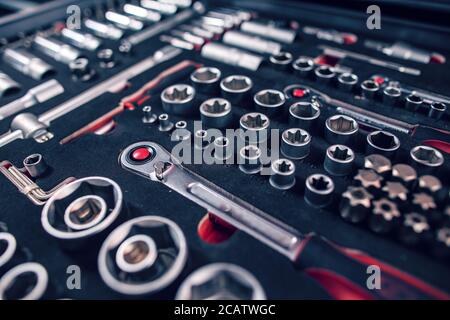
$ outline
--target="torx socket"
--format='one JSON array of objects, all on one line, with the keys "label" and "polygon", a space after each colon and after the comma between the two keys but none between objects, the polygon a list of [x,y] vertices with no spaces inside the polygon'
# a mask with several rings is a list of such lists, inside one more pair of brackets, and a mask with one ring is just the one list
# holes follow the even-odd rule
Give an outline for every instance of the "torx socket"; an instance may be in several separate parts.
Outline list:
[{"label": "torx socket", "polygon": [[318,104],[314,102],[296,102],[290,106],[289,111],[289,122],[290,124],[309,131],[314,127],[317,121],[320,116],[320,109]]},{"label": "torx socket", "polygon": [[335,188],[334,183],[332,179],[326,175],[322,174],[313,174],[308,176],[305,183],[306,187],[304,197],[305,201],[310,205],[314,207],[320,208],[328,206],[332,202],[333,198],[333,193]]},{"label": "torx socket", "polygon": [[419,145],[411,149],[410,153],[410,157],[413,165],[423,173],[429,173],[433,171],[437,168],[443,165],[444,161],[444,158],[441,152],[436,149],[432,147],[423,145]]},{"label": "torx socket", "polygon": [[161,94],[161,99],[164,111],[170,114],[179,115],[185,115],[194,114],[198,111],[194,107],[194,99],[196,94],[195,89],[191,86],[184,84],[177,84],[169,87],[164,90]]},{"label": "torx socket", "polygon": [[376,82],[373,80],[369,79],[362,82],[360,86],[361,88],[361,93],[364,98],[371,100],[375,99],[380,88],[380,85]]},{"label": "torx socket", "polygon": [[397,136],[389,132],[385,131],[373,131],[367,135],[367,144],[366,153],[369,154],[375,153],[384,155],[388,157],[393,156],[400,146],[400,141]]},{"label": "torx socket", "polygon": [[351,146],[356,139],[358,133],[359,127],[358,123],[352,118],[348,116],[344,115],[335,115],[328,118],[325,122],[325,138],[328,143],[333,144],[339,144]]},{"label": "torx socket", "polygon": [[221,72],[218,68],[208,67],[203,67],[196,70],[190,75],[190,79],[193,85],[197,92],[201,92],[207,94],[214,95],[218,93],[219,89],[219,85],[221,76]]},{"label": "torx socket", "polygon": [[389,200],[384,198],[378,199],[380,200],[373,201],[373,208],[372,212],[369,217],[369,227],[373,232],[381,234],[385,234],[391,231],[397,225],[401,215],[395,202]]},{"label": "torx socket", "polygon": [[200,112],[202,124],[208,128],[229,128],[233,119],[232,107],[230,102],[222,98],[212,98],[202,103],[200,107]]},{"label": "torx socket", "polygon": [[251,70],[252,71],[257,71],[263,61],[263,57],[258,55],[251,54],[242,50],[232,47],[227,46],[217,43],[212,42],[204,45],[201,51],[202,57],[223,63],[233,66],[236,66]]},{"label": "torx socket", "polygon": [[70,64],[73,61],[77,59],[81,56],[81,52],[73,47],[62,42],[58,40],[46,38],[42,36],[35,36],[34,43],[39,50],[55,60],[56,61],[66,64]]},{"label": "torx socket", "polygon": [[275,117],[281,117],[284,113],[284,107],[286,100],[285,95],[280,91],[272,89],[266,89],[260,91],[254,95],[255,110],[266,115],[270,118]]},{"label": "torx socket", "polygon": [[399,88],[392,86],[387,86],[383,91],[383,97],[382,99],[384,103],[390,106],[395,106],[397,105],[399,100],[400,100],[401,95],[401,91]]},{"label": "torx socket", "polygon": [[327,148],[324,163],[324,167],[327,172],[331,175],[338,176],[344,176],[348,175],[352,173],[355,159],[355,155],[352,149],[346,146],[342,145],[333,145]]},{"label": "torx socket", "polygon": [[328,84],[334,79],[336,75],[335,71],[331,67],[326,65],[322,65],[322,66],[317,67],[314,72],[314,73],[316,77],[316,81],[322,84]]},{"label": "torx socket", "polygon": [[218,138],[214,140],[214,158],[220,162],[223,162],[229,159],[233,156],[234,150],[232,150],[231,145],[231,144],[228,138],[224,137],[218,137]]},{"label": "torx socket", "polygon": [[296,75],[302,78],[306,78],[310,76],[315,66],[314,62],[311,58],[305,57],[300,57],[292,63],[292,67],[294,71],[295,75]]},{"label": "torx socket", "polygon": [[428,113],[428,117],[438,120],[442,118],[446,113],[447,109],[447,105],[441,102],[434,102],[430,104]]},{"label": "torx socket", "polygon": [[36,80],[41,80],[47,76],[54,72],[54,68],[41,59],[22,49],[13,49],[7,48],[4,52],[3,58],[5,62],[20,72]]},{"label": "torx socket", "polygon": [[282,51],[277,54],[272,55],[268,58],[272,66],[276,69],[282,71],[287,71],[289,68],[292,62],[293,58],[292,54],[289,52]]},{"label": "torx socket", "polygon": [[287,159],[277,159],[272,163],[271,168],[271,175],[269,181],[272,186],[277,189],[284,190],[290,189],[294,186],[296,181],[295,174],[295,164],[291,161]]},{"label": "torx socket", "polygon": [[245,142],[252,144],[257,144],[265,142],[268,140],[269,134],[270,121],[268,117],[261,113],[254,112],[245,114],[240,118],[240,138]]},{"label": "torx socket", "polygon": [[257,146],[253,145],[248,145],[241,148],[239,152],[239,169],[243,172],[247,174],[255,174],[261,171],[262,167],[261,160],[261,150]]},{"label": "torx socket", "polygon": [[389,175],[391,172],[392,168],[392,164],[390,160],[386,157],[382,155],[378,154],[370,154],[364,158],[364,168],[373,170],[380,175],[385,176]]},{"label": "torx socket", "polygon": [[282,47],[279,43],[261,38],[256,36],[252,36],[238,31],[227,31],[223,37],[223,42],[226,44],[238,47],[259,53],[264,54],[274,55],[280,53],[282,49]]},{"label": "torx socket", "polygon": [[236,105],[244,107],[247,102],[250,101],[253,84],[252,80],[249,77],[241,75],[231,75],[222,80],[220,84],[221,91],[224,98],[229,101],[232,105]]},{"label": "torx socket", "polygon": [[338,87],[342,90],[348,92],[352,92],[358,82],[358,76],[352,73],[345,72],[338,76]]},{"label": "torx socket", "polygon": [[292,128],[284,131],[282,135],[281,153],[288,158],[297,160],[305,158],[309,155],[311,146],[311,135],[305,130],[298,128]]},{"label": "torx socket", "polygon": [[414,112],[418,110],[422,105],[423,103],[423,99],[419,95],[413,94],[411,94],[407,96],[405,102],[405,108],[410,111]]}]

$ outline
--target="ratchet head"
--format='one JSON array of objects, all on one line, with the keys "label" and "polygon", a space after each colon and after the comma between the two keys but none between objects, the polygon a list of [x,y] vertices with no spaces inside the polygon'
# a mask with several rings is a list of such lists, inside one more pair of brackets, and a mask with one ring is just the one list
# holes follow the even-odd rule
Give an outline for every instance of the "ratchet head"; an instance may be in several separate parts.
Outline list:
[{"label": "ratchet head", "polygon": [[150,142],[138,142],[129,146],[122,151],[119,157],[119,164],[125,169],[152,180],[160,182],[164,180],[164,174],[171,170],[173,168],[174,164],[178,162],[168,151],[158,144]]}]

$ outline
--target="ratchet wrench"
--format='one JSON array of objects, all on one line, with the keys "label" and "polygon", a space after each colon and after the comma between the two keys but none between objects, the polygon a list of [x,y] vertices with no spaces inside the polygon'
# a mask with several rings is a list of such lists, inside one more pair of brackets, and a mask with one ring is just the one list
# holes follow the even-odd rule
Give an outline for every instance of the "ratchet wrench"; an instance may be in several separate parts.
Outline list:
[{"label": "ratchet wrench", "polygon": [[[335,299],[450,299],[449,295],[402,271],[375,259],[360,251],[341,247],[313,233],[304,235],[287,225],[231,194],[209,181],[184,167],[176,157],[172,155],[160,145],[152,142],[139,142],[129,146],[123,150],[119,157],[119,163],[125,169],[153,181],[161,183],[204,208],[209,212],[238,229],[243,231],[282,254],[312,277]],[[382,284],[380,290],[371,290],[366,287],[368,265],[378,265],[382,271]],[[145,155],[136,158],[135,154]]]}]

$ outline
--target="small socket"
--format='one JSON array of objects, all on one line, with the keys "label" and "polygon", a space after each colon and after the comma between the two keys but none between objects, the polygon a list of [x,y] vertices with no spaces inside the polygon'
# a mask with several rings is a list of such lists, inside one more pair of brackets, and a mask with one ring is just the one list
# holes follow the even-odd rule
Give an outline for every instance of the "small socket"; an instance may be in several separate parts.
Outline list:
[{"label": "small socket", "polygon": [[272,66],[278,70],[284,71],[288,70],[293,60],[293,55],[289,52],[285,52],[283,51],[276,54],[270,56],[269,60],[272,65]]},{"label": "small socket", "polygon": [[303,78],[309,77],[314,69],[315,65],[313,60],[311,58],[305,57],[301,57],[299,58],[293,62],[292,66],[296,75]]},{"label": "small socket", "polygon": [[197,130],[194,134],[194,144],[195,148],[202,150],[203,150],[207,147],[208,147],[211,142],[211,138],[209,136],[208,132],[205,130]]},{"label": "small socket", "polygon": [[214,158],[222,162],[232,157],[233,153],[233,151],[231,148],[231,144],[227,137],[220,137],[214,140]]},{"label": "small socket", "polygon": [[324,163],[324,167],[327,172],[331,175],[338,176],[344,176],[348,175],[352,173],[355,157],[353,150],[346,146],[342,145],[333,145],[327,148]]},{"label": "small socket", "polygon": [[310,151],[311,139],[312,141],[311,135],[306,131],[302,129],[298,128],[293,128],[283,131],[282,136],[281,153],[288,158],[297,160],[305,158],[309,155]]},{"label": "small socket", "polygon": [[306,202],[310,205],[314,207],[320,208],[325,207],[330,204],[332,200],[332,196],[335,188],[334,183],[332,179],[326,175],[322,174],[314,174],[307,177],[305,185],[306,185],[304,198]]},{"label": "small socket", "polygon": [[387,104],[388,105],[393,106],[397,105],[399,100],[401,96],[401,91],[399,88],[392,86],[387,86],[383,91],[383,102]]},{"label": "small socket", "polygon": [[253,145],[248,145],[240,149],[239,156],[239,167],[241,171],[247,174],[255,174],[261,171],[262,167],[261,160],[261,150],[257,147]]},{"label": "small socket", "polygon": [[328,84],[334,79],[336,75],[335,71],[331,67],[326,65],[322,65],[322,66],[317,67],[314,72],[316,77],[316,80],[320,83],[324,84]]},{"label": "small socket", "polygon": [[240,118],[240,128],[241,130],[240,135],[242,140],[249,143],[253,144],[257,144],[262,143],[268,140],[269,133],[270,121],[268,117],[261,113],[248,113],[244,115]]},{"label": "small socket", "polygon": [[363,97],[370,100],[375,99],[378,92],[380,88],[380,85],[376,82],[373,80],[366,80],[361,83],[361,93]]},{"label": "small socket", "polygon": [[142,120],[142,122],[147,124],[151,124],[155,123],[158,119],[158,116],[152,112],[152,107],[150,106],[144,106],[142,110],[143,115]]},{"label": "small socket", "polygon": [[352,92],[358,82],[358,76],[352,73],[342,73],[342,74],[338,76],[338,87],[343,90],[347,92]]},{"label": "small socket", "polygon": [[443,103],[439,102],[434,102],[431,104],[430,105],[428,113],[428,117],[438,120],[442,118],[446,113],[447,109],[447,105]]},{"label": "small socket", "polygon": [[405,108],[410,111],[414,112],[418,110],[422,105],[423,103],[423,99],[419,96],[415,94],[411,94],[407,96],[405,102]]},{"label": "small socket", "polygon": [[191,74],[190,78],[196,90],[203,93],[213,95],[218,93],[219,89],[219,85],[221,76],[221,72],[218,68],[210,67],[203,67],[196,70]]},{"label": "small socket", "polygon": [[291,161],[287,159],[278,159],[273,162],[271,166],[272,174],[269,181],[272,186],[277,189],[284,190],[290,189],[294,186],[296,181],[295,176],[295,164]]},{"label": "small socket", "polygon": [[174,126],[174,124],[170,121],[169,116],[168,114],[162,114],[158,116],[159,126],[159,131],[164,132],[168,132],[172,130]]}]

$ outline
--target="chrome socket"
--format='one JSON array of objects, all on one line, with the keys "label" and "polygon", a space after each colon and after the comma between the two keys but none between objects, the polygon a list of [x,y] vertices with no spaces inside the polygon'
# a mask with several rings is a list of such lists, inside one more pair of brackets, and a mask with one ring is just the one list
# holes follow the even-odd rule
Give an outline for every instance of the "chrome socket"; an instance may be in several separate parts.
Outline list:
[{"label": "chrome socket", "polygon": [[233,118],[232,107],[230,102],[222,98],[212,98],[202,103],[200,107],[201,120],[204,125],[209,128],[227,128],[231,125]]},{"label": "chrome socket", "polygon": [[101,44],[101,40],[94,36],[90,34],[86,33],[82,33],[78,31],[69,28],[65,28],[61,31],[61,35],[66,39],[73,45],[81,49],[90,51],[94,51],[99,48]]},{"label": "chrome socket", "polygon": [[176,13],[178,9],[176,5],[168,3],[164,3],[159,1],[149,0],[140,0],[140,5],[145,8],[151,10],[156,11],[164,15],[172,15]]},{"label": "chrome socket", "polygon": [[377,94],[378,93],[380,89],[380,85],[376,82],[373,80],[369,79],[362,82],[360,86],[361,88],[361,93],[364,98],[371,100],[375,99]]},{"label": "chrome socket", "polygon": [[222,95],[225,99],[229,101],[233,105],[243,106],[246,102],[250,101],[252,86],[253,88],[253,82],[249,77],[241,75],[231,75],[222,80],[220,84]]},{"label": "chrome socket", "polygon": [[170,121],[169,115],[164,113],[158,116],[159,128],[158,126],[159,131],[164,132],[168,132],[172,130],[174,126],[173,122]]},{"label": "chrome socket", "polygon": [[282,139],[281,150],[282,154],[288,158],[297,160],[306,158],[310,152],[311,141],[312,139],[310,134],[305,130],[298,128],[293,128],[285,130],[282,134]]},{"label": "chrome socket", "polygon": [[366,153],[370,154],[374,153],[383,155],[389,157],[393,156],[400,147],[400,141],[397,136],[389,132],[385,131],[374,131],[370,133],[366,137],[367,142]]},{"label": "chrome socket", "polygon": [[314,70],[314,73],[318,82],[324,84],[328,84],[336,77],[336,73],[331,66],[323,65],[318,67]]},{"label": "chrome socket", "polygon": [[0,97],[6,96],[14,93],[20,90],[21,86],[15,81],[6,74],[1,72],[0,73]]},{"label": "chrome socket", "polygon": [[428,117],[438,120],[442,118],[446,113],[447,109],[447,105],[443,103],[439,102],[434,102],[431,104],[430,105],[428,113]]},{"label": "chrome socket", "polygon": [[229,159],[233,156],[233,150],[232,150],[230,141],[225,137],[219,137],[214,140],[214,158],[220,162],[224,162]]},{"label": "chrome socket", "polygon": [[269,133],[270,121],[268,117],[261,113],[248,113],[244,115],[240,118],[240,130],[241,128],[240,136],[243,141],[252,144],[256,144],[263,143],[267,141],[269,137]]},{"label": "chrome socket", "polygon": [[70,61],[69,67],[71,71],[72,75],[72,79],[75,81],[80,81],[85,82],[91,80],[95,75],[95,70],[90,67],[90,63],[88,59],[86,58],[79,58],[75,60],[71,62]]},{"label": "chrome socket", "polygon": [[281,117],[284,113],[284,107],[286,100],[285,95],[281,91],[270,89],[260,91],[254,95],[255,110],[264,114],[270,118],[275,117]]},{"label": "chrome socket", "polygon": [[76,250],[87,244],[92,246],[94,242],[108,233],[110,229],[119,218],[123,204],[123,196],[121,188],[113,181],[107,178],[101,177],[89,177],[76,180],[60,188],[46,203],[42,211],[41,222],[44,229],[51,237],[57,239],[66,250]]},{"label": "chrome socket", "polygon": [[191,136],[191,132],[187,129],[187,125],[186,121],[179,121],[175,123],[175,127],[174,134],[173,132],[176,141],[181,141],[190,140]]},{"label": "chrome socket", "polygon": [[162,17],[160,13],[154,11],[148,10],[142,7],[136,5],[130,4],[125,4],[123,7],[123,11],[127,14],[132,16],[137,19],[145,21],[156,22],[160,21]]},{"label": "chrome socket", "polygon": [[101,278],[108,287],[119,293],[135,297],[149,295],[160,291],[172,284],[178,277],[183,270],[188,256],[188,250],[185,236],[179,226],[171,220],[157,216],[142,216],[125,222],[112,231],[102,244],[98,257],[98,268]]},{"label": "chrome socket", "polygon": [[293,59],[293,55],[289,52],[282,51],[277,54],[271,55],[269,59],[270,62],[275,69],[282,71],[287,71],[292,63]]},{"label": "chrome socket", "polygon": [[90,30],[96,34],[98,36],[105,39],[118,40],[122,37],[124,32],[113,25],[111,24],[107,24],[90,19],[86,19],[88,20],[85,20],[85,26]]},{"label": "chrome socket", "polygon": [[41,59],[24,50],[18,49],[13,49],[7,48],[4,52],[3,58],[6,63],[14,68],[20,72],[36,80],[41,80],[49,75],[54,72],[53,67]]},{"label": "chrome socket", "polygon": [[194,134],[194,145],[196,149],[203,150],[205,149],[210,145],[211,141],[211,137],[209,137],[208,132],[205,130],[197,130]]},{"label": "chrome socket", "polygon": [[411,161],[413,166],[425,173],[431,172],[444,164],[444,158],[441,152],[436,149],[435,148],[423,145],[419,145],[411,149],[410,154]]},{"label": "chrome socket", "polygon": [[300,76],[298,77],[306,78],[310,76],[314,70],[315,64],[313,59],[306,57],[300,57],[292,63],[292,67],[294,71],[295,75]]},{"label": "chrome socket", "polygon": [[258,173],[262,170],[261,155],[261,150],[257,146],[253,145],[247,145],[242,148],[239,152],[239,169],[243,172],[247,174],[254,174]]},{"label": "chrome socket", "polygon": [[304,197],[306,202],[313,207],[320,208],[328,206],[332,201],[333,193],[335,188],[334,183],[332,179],[326,175],[322,174],[313,174],[306,178],[305,187],[306,185]]},{"label": "chrome socket", "polygon": [[358,82],[358,76],[352,73],[345,72],[340,75],[339,75],[337,79],[338,81],[338,87],[342,90],[348,92],[352,92],[355,88],[355,87]]},{"label": "chrome socket", "polygon": [[387,104],[388,105],[393,106],[397,105],[397,104],[400,99],[401,95],[401,90],[398,88],[393,86],[389,86],[383,89],[383,102]]},{"label": "chrome socket", "polygon": [[256,36],[252,36],[238,31],[227,31],[223,37],[223,42],[226,44],[238,47],[259,53],[263,54],[274,55],[278,54],[282,51],[282,46],[277,42],[272,41],[261,38]]},{"label": "chrome socket", "polygon": [[410,95],[406,97],[405,104],[405,108],[410,111],[414,112],[418,110],[423,104],[423,98],[418,95],[414,94],[410,94]]},{"label": "chrome socket", "polygon": [[251,54],[245,51],[232,47],[213,42],[205,44],[202,48],[201,53],[202,57],[223,63],[233,66],[241,67],[253,71],[257,71],[264,59],[262,56]]},{"label": "chrome socket", "polygon": [[314,102],[296,102],[290,106],[289,111],[289,124],[299,127],[308,131],[312,130],[317,122],[317,120],[320,116],[320,108],[318,104]]},{"label": "chrome socket", "polygon": [[352,145],[356,139],[358,133],[359,127],[358,123],[352,118],[348,116],[342,115],[335,115],[328,118],[325,122],[325,138],[327,142],[331,144]]},{"label": "chrome socket", "polygon": [[46,299],[49,289],[49,278],[47,270],[39,263],[31,262],[27,262],[18,265],[6,272],[0,279],[0,300],[35,300]]},{"label": "chrome socket", "polygon": [[327,172],[331,175],[336,176],[344,176],[348,175],[352,173],[355,159],[355,154],[352,149],[344,145],[333,145],[327,148],[324,163],[324,167]]},{"label": "chrome socket", "polygon": [[237,265],[224,263],[214,263],[202,267],[194,272],[185,279],[180,286],[176,295],[176,300],[265,300],[266,296],[264,291],[258,280],[248,271]]},{"label": "chrome socket", "polygon": [[142,110],[143,115],[142,120],[142,122],[147,124],[151,124],[155,123],[158,119],[158,116],[152,112],[152,107],[150,106],[144,106]]},{"label": "chrome socket", "polygon": [[116,64],[115,55],[114,56],[114,51],[110,49],[101,49],[97,54],[97,59],[99,60],[99,64],[101,68],[105,69],[109,69],[113,68]]},{"label": "chrome socket", "polygon": [[196,93],[195,89],[191,86],[184,84],[177,84],[169,87],[164,90],[161,94],[162,105],[165,112],[176,115],[188,115],[197,113],[194,107],[194,100]]},{"label": "chrome socket", "polygon": [[57,61],[65,64],[69,64],[81,56],[81,52],[73,47],[62,42],[58,40],[46,38],[42,36],[36,36],[34,39],[34,43],[39,50],[50,57]]},{"label": "chrome socket", "polygon": [[272,173],[271,171],[271,176],[269,181],[272,186],[277,189],[283,190],[287,190],[291,188],[295,185],[296,181],[295,174],[295,164],[291,161],[287,159],[277,159],[272,163],[271,167]]},{"label": "chrome socket", "polygon": [[118,13],[114,11],[107,11],[105,14],[105,19],[115,24],[120,28],[129,30],[138,31],[142,30],[144,26],[143,22],[140,21],[130,17],[130,16],[125,15]]},{"label": "chrome socket", "polygon": [[241,24],[241,30],[249,33],[254,34],[272,39],[278,41],[289,44],[293,43],[296,37],[296,30],[283,29],[278,27],[271,24],[266,24],[260,23],[253,21],[246,21]]},{"label": "chrome socket", "polygon": [[44,175],[47,171],[49,168],[42,155],[40,154],[33,154],[31,155],[26,157],[23,161],[23,163],[24,167],[29,174],[32,178],[37,178]]},{"label": "chrome socket", "polygon": [[219,85],[221,76],[221,72],[218,68],[208,67],[203,67],[196,70],[190,75],[190,79],[196,91],[204,93],[213,95],[218,93],[219,89]]}]

